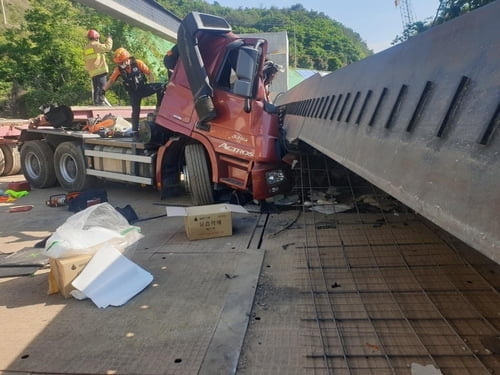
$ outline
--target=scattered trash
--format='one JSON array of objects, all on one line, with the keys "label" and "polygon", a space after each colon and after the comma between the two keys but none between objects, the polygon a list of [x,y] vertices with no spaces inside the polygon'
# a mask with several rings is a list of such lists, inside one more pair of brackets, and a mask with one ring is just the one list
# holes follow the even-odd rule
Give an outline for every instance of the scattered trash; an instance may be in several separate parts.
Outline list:
[{"label": "scattered trash", "polygon": [[61,258],[75,255],[90,254],[94,254],[100,247],[109,246],[113,246],[124,253],[129,257],[135,249],[135,243],[144,236],[140,233],[140,227],[131,226],[123,216],[114,208],[106,202],[91,206],[71,216],[50,236],[42,253],[51,258]]},{"label": "scattered trash", "polygon": [[309,209],[312,211],[324,214],[329,215],[346,211],[353,209],[353,205],[341,204],[322,204],[324,205],[319,205],[313,206]]},{"label": "scattered trash", "polygon": [[387,195],[364,194],[358,197],[357,200],[358,203],[363,203],[380,209],[385,212],[391,211],[397,208],[398,204],[396,200],[391,197]]},{"label": "scattered trash", "polygon": [[118,306],[123,304],[148,285],[153,280],[151,275],[128,259],[135,252],[136,242],[144,236],[140,233],[140,228],[130,225],[125,217],[108,203],[104,202],[89,207],[69,217],[45,242],[45,246],[41,254],[50,257],[49,294],[59,292],[66,298],[73,296],[78,299],[91,298],[98,307],[106,307],[110,305]]}]

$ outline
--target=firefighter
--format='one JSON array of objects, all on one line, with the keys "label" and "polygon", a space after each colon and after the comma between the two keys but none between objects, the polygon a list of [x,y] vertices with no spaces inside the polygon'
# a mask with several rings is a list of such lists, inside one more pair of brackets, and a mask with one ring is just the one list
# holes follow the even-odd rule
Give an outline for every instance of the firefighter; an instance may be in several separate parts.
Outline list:
[{"label": "firefighter", "polygon": [[168,78],[170,80],[178,60],[179,56],[179,54],[177,45],[175,45],[169,50],[168,50],[164,57],[163,63],[167,70]]},{"label": "firefighter", "polygon": [[109,105],[104,96],[103,90],[106,83],[106,78],[109,71],[105,56],[105,53],[111,51],[113,42],[111,35],[107,36],[104,44],[100,43],[100,35],[96,30],[90,29],[87,34],[88,42],[83,51],[85,66],[85,68],[92,80],[93,94],[93,104],[98,106],[105,105]]},{"label": "firefighter", "polygon": [[142,61],[134,57],[124,48],[120,47],[114,53],[113,61],[117,64],[104,88],[106,92],[120,76],[124,86],[129,95],[132,112],[131,118],[132,120],[132,131],[138,132],[140,111],[142,98],[155,94],[157,97],[157,108],[160,104],[164,91],[164,83],[153,83],[154,79],[154,75],[146,64]]}]

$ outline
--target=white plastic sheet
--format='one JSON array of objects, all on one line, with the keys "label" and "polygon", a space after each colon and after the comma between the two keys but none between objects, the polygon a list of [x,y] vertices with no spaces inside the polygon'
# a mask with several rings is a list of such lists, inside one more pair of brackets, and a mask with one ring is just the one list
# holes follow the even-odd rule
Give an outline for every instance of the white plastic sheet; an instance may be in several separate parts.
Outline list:
[{"label": "white plastic sheet", "polygon": [[104,246],[112,246],[119,250],[126,255],[130,257],[136,246],[131,246],[144,236],[140,233],[140,228],[130,225],[123,215],[118,212],[113,206],[106,202],[91,206],[69,217],[49,238],[46,242],[46,247],[40,252],[44,255],[51,258],[61,258],[76,255],[89,254],[93,254],[100,248]]},{"label": "white plastic sheet", "polygon": [[104,308],[110,306],[120,306],[124,304],[150,284],[153,279],[152,275],[120,253],[121,252],[111,246],[110,248],[102,248],[98,250],[78,277],[73,280],[72,285],[78,290],[70,292],[73,296],[78,299],[90,298],[99,308]]}]

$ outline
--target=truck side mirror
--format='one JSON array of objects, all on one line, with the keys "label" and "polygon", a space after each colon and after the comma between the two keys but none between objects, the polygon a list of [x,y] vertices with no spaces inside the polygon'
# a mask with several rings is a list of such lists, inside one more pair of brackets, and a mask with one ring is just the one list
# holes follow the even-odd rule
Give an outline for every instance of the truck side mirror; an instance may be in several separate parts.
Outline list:
[{"label": "truck side mirror", "polygon": [[239,49],[237,61],[236,72],[237,78],[234,85],[233,92],[237,95],[239,95],[250,99],[253,95],[255,78],[258,58],[259,56],[259,50],[251,47],[244,46]]}]

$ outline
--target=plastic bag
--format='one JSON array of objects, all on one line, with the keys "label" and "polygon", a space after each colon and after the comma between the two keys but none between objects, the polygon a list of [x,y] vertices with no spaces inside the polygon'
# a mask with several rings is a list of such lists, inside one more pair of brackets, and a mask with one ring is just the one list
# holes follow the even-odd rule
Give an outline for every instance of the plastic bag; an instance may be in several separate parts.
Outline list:
[{"label": "plastic bag", "polygon": [[136,246],[136,242],[143,237],[139,227],[131,226],[125,218],[112,206],[108,202],[103,203],[91,206],[69,217],[64,224],[57,228],[56,232],[47,239],[45,247],[42,251],[42,254],[51,258],[62,258],[70,256],[86,254],[94,254],[101,248],[107,246],[112,246],[128,257],[132,256]]}]

